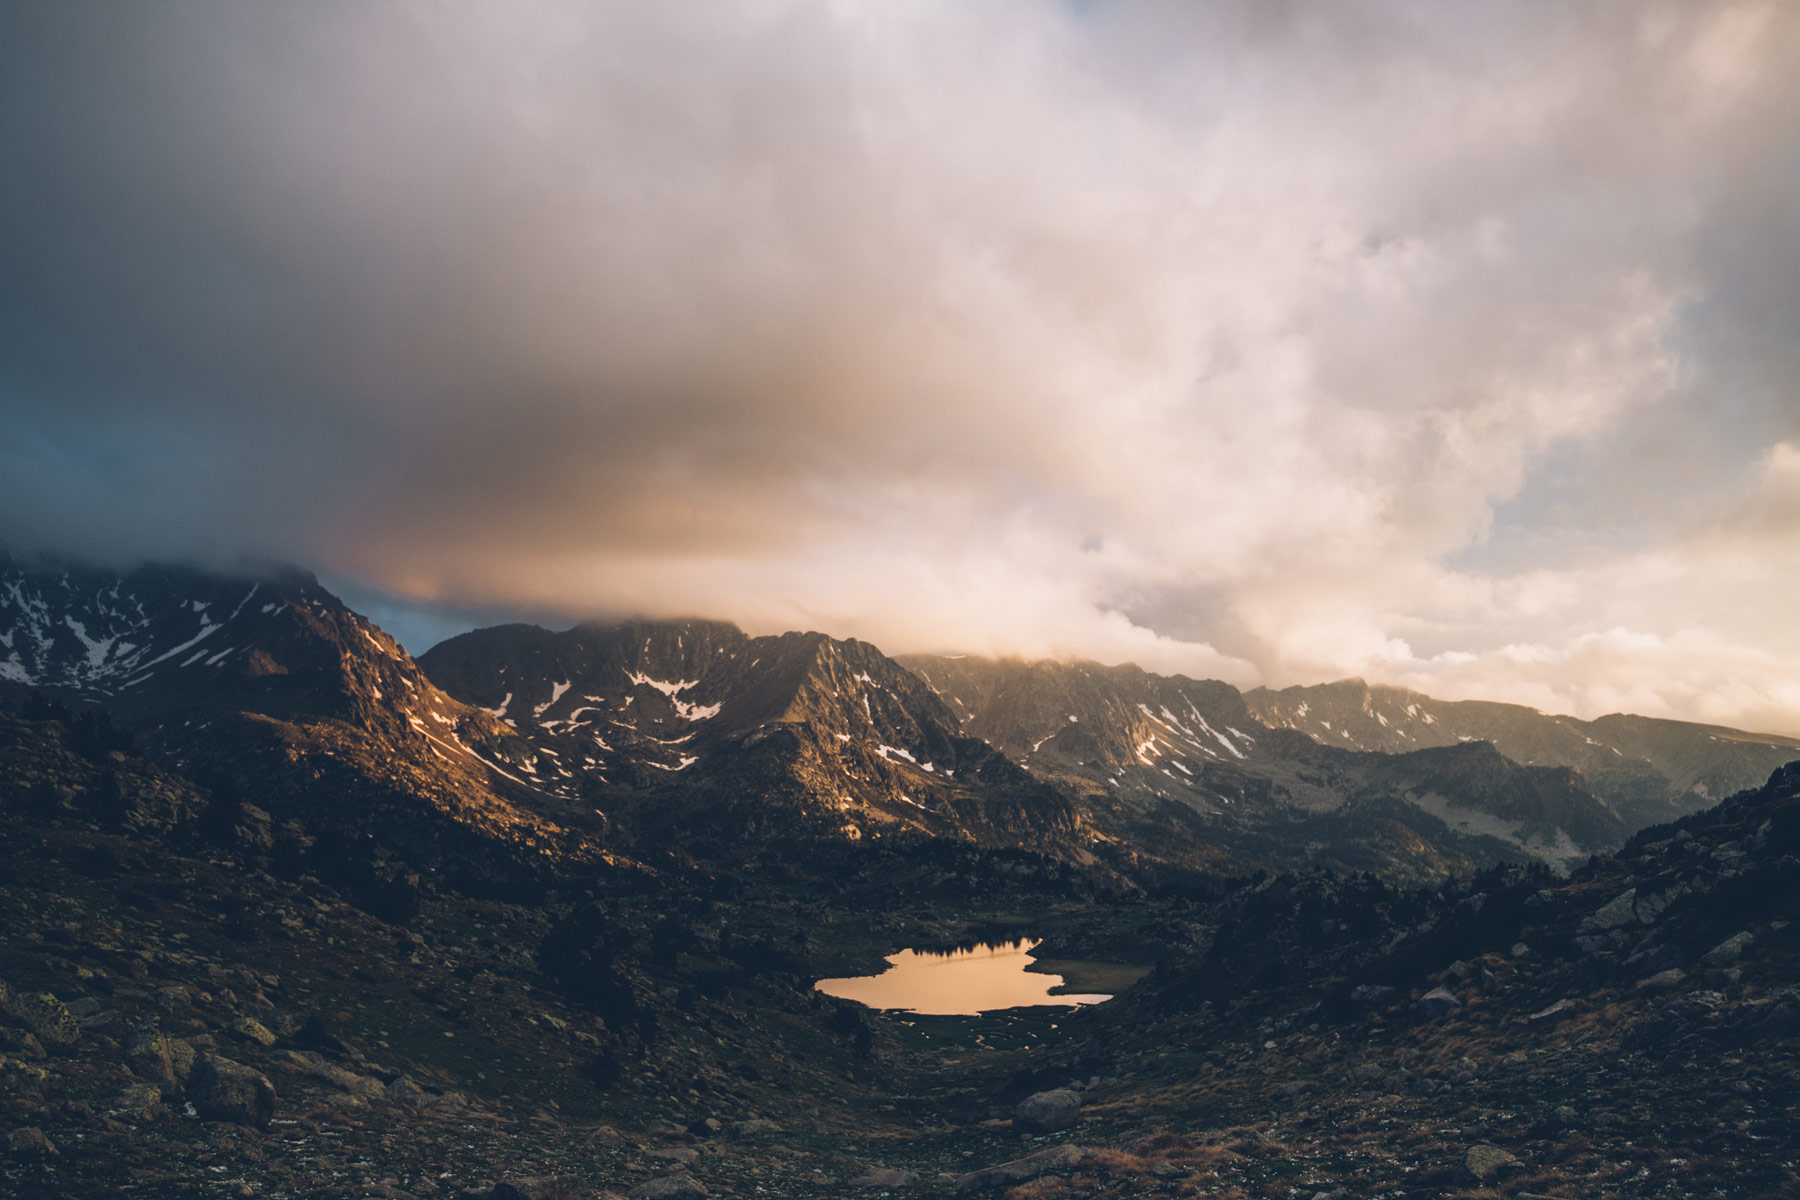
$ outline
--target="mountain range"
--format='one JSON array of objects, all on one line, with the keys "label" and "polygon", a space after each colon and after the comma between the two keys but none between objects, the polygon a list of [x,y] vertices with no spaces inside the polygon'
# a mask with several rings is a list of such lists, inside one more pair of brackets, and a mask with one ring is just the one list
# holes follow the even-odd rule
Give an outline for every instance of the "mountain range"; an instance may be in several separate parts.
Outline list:
[{"label": "mountain range", "polygon": [[231,576],[152,564],[126,573],[9,561],[0,575],[0,697],[39,694],[101,711],[135,732],[155,759],[199,777],[222,778],[272,811],[384,846],[442,872],[535,874],[557,860],[664,853],[791,855],[818,841],[900,838],[1024,847],[1136,886],[1190,872],[1317,864],[1425,880],[1502,861],[1542,861],[1560,870],[1761,778],[1800,749],[1800,740],[1621,715],[1588,723],[1512,705],[1445,701],[1353,681],[1273,692],[1093,663],[886,655],[870,644],[806,632],[752,638],[728,623],[694,620],[586,624],[561,632],[515,624],[453,636],[414,661],[397,643],[302,572],[282,569]]}]

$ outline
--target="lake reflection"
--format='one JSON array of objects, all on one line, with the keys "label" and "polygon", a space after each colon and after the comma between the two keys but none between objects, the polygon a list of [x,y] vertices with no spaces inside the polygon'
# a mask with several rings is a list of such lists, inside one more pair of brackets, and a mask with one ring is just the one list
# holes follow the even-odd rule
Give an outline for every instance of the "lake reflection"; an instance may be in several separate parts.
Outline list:
[{"label": "lake reflection", "polygon": [[1110,994],[1051,994],[1051,990],[1064,984],[1062,975],[1027,972],[1037,941],[1023,940],[944,953],[905,950],[886,958],[891,967],[880,975],[819,980],[814,987],[824,994],[877,1008],[935,1015],[973,1015],[994,1010],[1037,1005],[1078,1006],[1111,1000]]}]

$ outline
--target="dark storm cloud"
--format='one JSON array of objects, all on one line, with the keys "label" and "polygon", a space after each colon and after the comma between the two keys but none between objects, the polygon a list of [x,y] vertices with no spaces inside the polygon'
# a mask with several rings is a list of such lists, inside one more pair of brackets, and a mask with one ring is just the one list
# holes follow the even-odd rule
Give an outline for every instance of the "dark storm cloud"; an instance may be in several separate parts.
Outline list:
[{"label": "dark storm cloud", "polygon": [[[1353,672],[1583,709],[1624,696],[1642,708],[1800,722],[1775,682],[1800,656],[1777,605],[1708,625],[1720,597],[1685,586],[1626,601],[1626,584],[1717,561],[1732,512],[1774,513],[1796,417],[1798,18],[1778,3],[1091,5],[747,2],[697,7],[530,1],[503,7],[462,3],[13,5],[0,59],[0,537],[71,553],[293,558],[408,598],[549,612],[704,611],[762,626],[811,624],[908,646],[1081,653],[1249,680]],[[1792,572],[1768,565],[1758,594],[1792,594]],[[1792,529],[1769,517],[1754,536],[1773,547]],[[1682,482],[1642,494],[1647,471]]]}]

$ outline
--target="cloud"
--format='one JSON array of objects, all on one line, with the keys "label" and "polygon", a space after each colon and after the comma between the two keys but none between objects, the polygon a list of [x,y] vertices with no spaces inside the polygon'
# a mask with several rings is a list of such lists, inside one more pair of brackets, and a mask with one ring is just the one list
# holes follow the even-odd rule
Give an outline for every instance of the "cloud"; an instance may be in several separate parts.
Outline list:
[{"label": "cloud", "polygon": [[[1693,530],[1774,520],[1736,482],[1793,440],[1800,274],[1791,119],[1800,82],[1800,20],[1781,4],[1489,5],[1452,15],[1425,4],[731,3],[694,8],[528,0],[501,10],[474,3],[44,8],[0,48],[0,232],[12,282],[0,288],[0,535],[100,556],[260,554],[301,560],[414,600],[559,613],[703,612],[770,629],[808,623],[889,647],[1079,654],[1254,683],[1356,671],[1528,694],[1583,710],[1629,690],[1630,664],[1706,657],[1709,636],[1753,646],[1657,702],[1678,713],[1737,712],[1800,729],[1775,680],[1791,659],[1769,617],[1721,625],[1722,587],[1690,586],[1730,539]],[[1721,579],[1766,595],[1797,582],[1781,561],[1740,555]],[[1617,627],[1660,640],[1632,654],[1581,650]],[[1526,670],[1503,648],[1556,647]],[[1614,593],[1654,575],[1658,595]]]}]

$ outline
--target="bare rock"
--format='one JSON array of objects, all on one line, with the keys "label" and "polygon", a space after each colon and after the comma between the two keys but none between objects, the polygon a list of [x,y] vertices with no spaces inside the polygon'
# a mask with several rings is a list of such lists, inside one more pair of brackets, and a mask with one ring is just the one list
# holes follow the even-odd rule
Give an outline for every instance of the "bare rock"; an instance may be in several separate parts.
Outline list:
[{"label": "bare rock", "polygon": [[111,1110],[129,1120],[142,1122],[154,1120],[168,1114],[160,1089],[152,1083],[141,1082],[126,1085],[115,1099]]},{"label": "bare rock", "polygon": [[1443,1017],[1462,1004],[1457,996],[1447,988],[1439,987],[1428,992],[1416,1002],[1416,1007],[1426,1016],[1434,1019]]},{"label": "bare rock", "polygon": [[1083,1147],[1066,1143],[1046,1148],[1028,1156],[978,1170],[958,1177],[955,1184],[958,1195],[1010,1187],[1050,1174],[1069,1170],[1085,1160],[1089,1152]]},{"label": "bare rock", "polygon": [[918,1176],[913,1172],[895,1168],[886,1168],[868,1172],[845,1181],[848,1186],[873,1189],[890,1189],[909,1186],[917,1182]]},{"label": "bare rock", "polygon": [[1725,967],[1739,959],[1745,950],[1754,940],[1754,935],[1745,930],[1728,938],[1701,957],[1700,962],[1701,967],[1712,968]]},{"label": "bare rock", "polygon": [[1531,1024],[1546,1025],[1554,1024],[1575,1014],[1575,1005],[1569,1000],[1565,998],[1557,1001],[1541,1010],[1530,1014],[1527,1019]]},{"label": "bare rock", "polygon": [[36,1038],[51,1053],[71,1049],[80,1038],[81,1028],[78,1020],[52,992],[16,993],[7,1004],[7,1011]]},{"label": "bare rock", "polygon": [[126,1063],[139,1078],[158,1087],[166,1098],[178,1097],[183,1093],[194,1066],[196,1052],[190,1044],[160,1032],[154,1021],[147,1021],[136,1028],[129,1037],[125,1051]]},{"label": "bare rock", "polygon": [[228,1122],[265,1129],[274,1116],[277,1100],[275,1089],[266,1077],[253,1069],[213,1053],[207,1053],[200,1058],[189,1081],[187,1094],[202,1119]]},{"label": "bare rock", "polygon": [[1465,1157],[1465,1168],[1477,1183],[1485,1183],[1512,1168],[1519,1166],[1519,1160],[1512,1154],[1498,1147],[1483,1143],[1470,1148]]},{"label": "bare rock", "polygon": [[21,1159],[39,1159],[57,1156],[61,1153],[41,1130],[33,1126],[9,1131],[4,1138],[5,1149],[10,1156]]},{"label": "bare rock", "polygon": [[730,1137],[740,1139],[781,1132],[780,1127],[775,1121],[760,1118],[753,1118],[732,1123],[726,1127],[725,1132]]},{"label": "bare rock", "polygon": [[1034,1094],[1028,1097],[1015,1108],[1012,1119],[1014,1127],[1026,1133],[1044,1134],[1068,1128],[1077,1122],[1081,1105],[1080,1095],[1070,1089],[1060,1088]]},{"label": "bare rock", "polygon": [[566,1176],[536,1176],[503,1180],[487,1192],[488,1200],[589,1200],[594,1194],[592,1187],[578,1179]]},{"label": "bare rock", "polygon": [[372,1100],[389,1098],[389,1088],[378,1079],[353,1072],[334,1064],[315,1051],[289,1051],[280,1057],[281,1062],[327,1082],[353,1095]]},{"label": "bare rock", "polygon": [[628,1200],[691,1200],[709,1195],[707,1189],[698,1181],[687,1175],[673,1175],[650,1180],[631,1188],[627,1193]]},{"label": "bare rock", "polygon": [[1680,968],[1669,968],[1637,981],[1634,989],[1640,992],[1656,992],[1669,990],[1677,986],[1686,979],[1686,974]]}]

